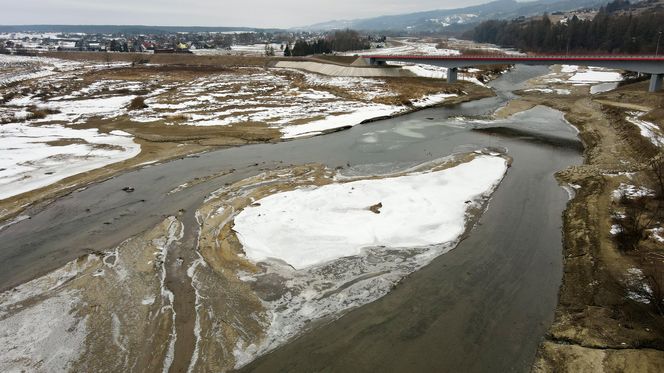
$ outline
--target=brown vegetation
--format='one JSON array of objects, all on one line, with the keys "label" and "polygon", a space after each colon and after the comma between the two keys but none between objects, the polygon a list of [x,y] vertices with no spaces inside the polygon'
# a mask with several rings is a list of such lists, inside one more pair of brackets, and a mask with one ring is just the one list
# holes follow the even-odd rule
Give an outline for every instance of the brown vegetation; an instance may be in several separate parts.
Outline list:
[{"label": "brown vegetation", "polygon": [[45,107],[29,106],[28,111],[30,114],[29,118],[32,119],[44,119],[47,115],[60,113],[60,111],[56,109],[53,109]]},{"label": "brown vegetation", "polygon": [[145,102],[145,97],[141,96],[138,96],[133,99],[132,100],[128,106],[128,110],[138,110],[147,108],[148,106]]}]

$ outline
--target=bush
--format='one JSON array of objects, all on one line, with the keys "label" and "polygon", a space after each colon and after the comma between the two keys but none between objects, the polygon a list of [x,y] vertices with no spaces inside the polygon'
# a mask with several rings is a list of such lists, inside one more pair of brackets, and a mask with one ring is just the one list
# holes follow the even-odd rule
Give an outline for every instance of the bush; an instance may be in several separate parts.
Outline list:
[{"label": "bush", "polygon": [[147,108],[148,106],[145,102],[145,98],[141,96],[136,96],[130,103],[128,107],[128,110],[139,110]]},{"label": "bush", "polygon": [[641,241],[647,237],[646,231],[652,220],[649,216],[647,204],[647,198],[643,197],[631,199],[623,195],[620,200],[621,204],[625,207],[624,217],[617,218],[614,222],[622,227],[615,237],[619,249],[623,251],[631,251],[636,249]]},{"label": "bush", "polygon": [[40,107],[32,106],[27,109],[30,114],[29,118],[32,119],[44,119],[47,115],[60,113],[60,111],[58,110],[45,107]]}]

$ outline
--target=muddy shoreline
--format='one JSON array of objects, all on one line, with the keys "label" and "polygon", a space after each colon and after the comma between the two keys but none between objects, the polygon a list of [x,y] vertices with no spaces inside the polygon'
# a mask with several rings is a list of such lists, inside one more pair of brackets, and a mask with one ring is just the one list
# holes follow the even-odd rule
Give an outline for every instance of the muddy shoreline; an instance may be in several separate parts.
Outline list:
[{"label": "muddy shoreline", "polygon": [[[586,372],[603,371],[648,372],[660,371],[664,366],[664,320],[649,306],[629,299],[623,272],[629,268],[638,268],[641,253],[621,253],[609,233],[615,211],[612,193],[622,182],[633,183],[633,178],[619,175],[641,175],[646,167],[644,161],[657,154],[659,150],[638,132],[637,128],[624,120],[632,109],[652,113],[649,118],[661,126],[662,118],[654,109],[663,106],[664,96],[660,93],[648,93],[645,83],[632,83],[609,92],[591,96],[582,92],[565,95],[550,96],[520,91],[518,99],[512,101],[498,112],[498,116],[509,116],[538,105],[547,105],[565,113],[565,118],[579,130],[579,135],[584,145],[584,165],[562,170],[556,175],[561,185],[574,185],[574,196],[563,214],[564,272],[554,320],[538,350],[532,372]],[[645,176],[635,176],[636,180],[647,181]]]}]

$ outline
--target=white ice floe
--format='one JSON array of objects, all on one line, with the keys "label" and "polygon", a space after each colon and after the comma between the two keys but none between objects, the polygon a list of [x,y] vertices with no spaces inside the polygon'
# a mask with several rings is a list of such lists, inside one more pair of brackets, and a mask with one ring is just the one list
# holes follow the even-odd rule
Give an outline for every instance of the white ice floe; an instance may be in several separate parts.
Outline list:
[{"label": "white ice floe", "polygon": [[367,120],[379,117],[389,116],[404,110],[404,107],[375,104],[358,109],[351,113],[335,115],[330,115],[323,119],[313,121],[305,124],[297,125],[288,125],[281,128],[283,135],[282,137],[286,139],[315,135],[334,129],[357,125]]},{"label": "white ice floe", "polygon": [[607,71],[603,69],[595,68],[590,67],[587,71],[583,72],[577,72],[567,80],[571,83],[580,84],[587,84],[607,82],[618,82],[622,80],[622,74],[618,72],[612,71]]},{"label": "white ice floe", "polygon": [[619,84],[619,82],[605,82],[607,83],[602,83],[591,86],[590,91],[591,94],[596,94],[606,92],[613,90],[617,88]]},{"label": "white ice floe", "polygon": [[[326,262],[337,258],[359,254],[362,248],[373,246],[406,247],[420,246],[455,241],[464,232],[466,212],[471,202],[491,192],[501,180],[507,168],[507,162],[501,157],[480,156],[467,163],[442,171],[419,173],[398,177],[374,180],[364,180],[290,191],[269,196],[258,201],[259,206],[246,208],[235,219],[235,229],[249,259],[255,261],[262,261],[271,258],[283,260],[298,269]],[[379,213],[372,212],[369,208],[380,203]]]},{"label": "white ice floe", "polygon": [[651,122],[640,119],[645,113],[641,112],[630,112],[628,117],[626,119],[631,123],[637,126],[640,130],[641,135],[645,138],[652,142],[656,146],[660,147],[664,145],[664,137],[661,130],[658,126]]},{"label": "white ice floe", "polygon": [[95,129],[76,129],[55,125],[34,126],[25,124],[11,123],[0,125],[0,200],[45,186],[68,177],[131,158],[140,153],[140,145],[136,144],[128,133],[121,131],[114,131],[104,134]]},{"label": "white ice floe", "polygon": [[540,88],[535,88],[531,89],[526,89],[525,92],[534,92],[547,93],[551,93],[559,95],[570,95],[571,91],[568,89],[560,89]]},{"label": "white ice floe", "polygon": [[[437,79],[446,79],[447,75],[448,69],[444,67],[422,64],[413,64],[397,62],[390,62],[390,64],[397,65],[402,65],[402,69],[407,70],[419,77]],[[459,72],[458,79],[482,86],[487,86],[476,77],[476,73],[480,71],[476,69],[470,69],[466,72],[462,71]]]},{"label": "white ice floe", "polygon": [[574,65],[562,65],[561,68],[561,72],[564,73],[575,73],[578,71],[579,67],[580,66]]},{"label": "white ice floe", "polygon": [[419,108],[424,107],[430,106],[442,103],[447,99],[453,97],[457,97],[457,94],[438,93],[440,94],[434,94],[425,96],[419,99],[411,100],[412,105]]}]

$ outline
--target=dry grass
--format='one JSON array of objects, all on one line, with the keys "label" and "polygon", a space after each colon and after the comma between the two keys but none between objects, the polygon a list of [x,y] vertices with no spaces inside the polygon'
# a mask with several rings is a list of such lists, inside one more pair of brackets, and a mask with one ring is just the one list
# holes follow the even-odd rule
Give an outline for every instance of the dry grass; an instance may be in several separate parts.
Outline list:
[{"label": "dry grass", "polygon": [[462,48],[458,50],[461,54],[468,55],[494,55],[507,56],[507,54],[503,52],[496,50],[490,50],[479,48]]},{"label": "dry grass", "polygon": [[43,53],[42,56],[78,61],[97,61],[103,63],[110,63],[123,62],[132,63],[138,60],[149,59],[149,63],[165,65],[183,65],[203,67],[208,66],[264,66],[271,60],[266,57],[230,56],[223,55],[215,56],[199,56],[192,54],[158,54],[136,53],[117,53],[95,52],[54,52]]},{"label": "dry grass", "polygon": [[29,118],[32,119],[42,119],[46,118],[47,115],[60,113],[60,111],[55,109],[33,106],[31,106],[26,110],[30,113]]},{"label": "dry grass", "polygon": [[141,96],[138,96],[133,99],[132,100],[128,106],[128,110],[132,111],[133,110],[139,110],[147,108],[148,106],[145,102],[145,97]]},{"label": "dry grass", "polygon": [[52,141],[47,142],[44,144],[51,146],[66,146],[76,144],[87,144],[89,143],[85,140],[80,138],[63,138],[65,139],[60,139]]}]

